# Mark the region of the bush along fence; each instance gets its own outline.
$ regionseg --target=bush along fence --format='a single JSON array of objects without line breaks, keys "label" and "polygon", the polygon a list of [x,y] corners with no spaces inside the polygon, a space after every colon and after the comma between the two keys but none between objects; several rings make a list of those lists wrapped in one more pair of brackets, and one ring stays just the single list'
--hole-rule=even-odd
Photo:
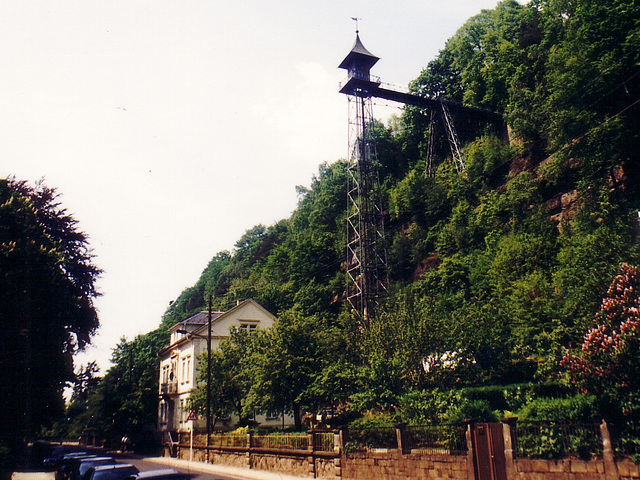
[{"label": "bush along fence", "polygon": [[435,480],[640,480],[640,468],[612,440],[606,423],[570,425],[548,422],[522,423],[510,419],[499,423],[475,423],[419,426],[399,424],[392,427],[358,428],[335,430],[314,430],[304,433],[262,435],[251,433],[239,435],[233,434],[199,435],[180,434],[177,440],[167,446],[166,454],[170,453],[184,459],[305,476],[310,478],[347,479],[376,478],[394,480],[417,478]]}]

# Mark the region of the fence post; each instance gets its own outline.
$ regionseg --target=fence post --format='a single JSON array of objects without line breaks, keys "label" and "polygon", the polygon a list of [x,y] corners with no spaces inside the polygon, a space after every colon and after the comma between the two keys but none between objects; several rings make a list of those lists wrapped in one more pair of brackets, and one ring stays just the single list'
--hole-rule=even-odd
[{"label": "fence post", "polygon": [[315,438],[315,434],[314,430],[307,431],[308,439],[308,449],[309,453],[308,460],[308,470],[310,478],[316,478],[315,457],[314,453],[316,445]]},{"label": "fence post", "polygon": [[209,463],[210,461],[210,433],[207,433],[206,436],[206,446],[205,444],[206,452],[206,463]]},{"label": "fence post", "polygon": [[397,442],[397,446],[398,454],[402,455],[406,453],[411,453],[408,451],[407,436],[407,424],[403,422],[395,424]]},{"label": "fence post", "polygon": [[252,432],[249,431],[247,434],[246,451],[246,460],[248,468],[251,469],[252,467],[251,455],[252,439]]},{"label": "fence post", "polygon": [[347,425],[340,427],[340,446],[344,455],[345,452],[345,446],[350,439],[349,438],[349,430]]},{"label": "fence post", "polygon": [[606,422],[603,418],[600,428],[600,431],[602,439],[603,451],[603,456],[605,475],[605,480],[619,480],[619,476],[616,465],[612,446],[610,433]]},{"label": "fence post", "polygon": [[466,421],[467,428],[466,429],[465,435],[467,446],[467,480],[475,480],[474,454],[472,435],[472,421]]},{"label": "fence post", "polygon": [[505,453],[505,467],[507,480],[515,480],[516,475],[513,451],[513,441],[512,428],[515,428],[515,423],[518,417],[502,418],[503,434]]},{"label": "fence post", "polygon": [[340,478],[342,477],[342,469],[341,464],[343,452],[342,434],[342,430],[334,430],[334,452],[340,455],[334,458],[334,473],[335,477]]}]

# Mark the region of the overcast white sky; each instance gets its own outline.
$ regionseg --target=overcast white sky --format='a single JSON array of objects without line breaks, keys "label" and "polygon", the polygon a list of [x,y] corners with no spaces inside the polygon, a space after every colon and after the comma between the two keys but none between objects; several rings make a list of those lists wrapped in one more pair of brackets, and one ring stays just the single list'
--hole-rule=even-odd
[{"label": "overcast white sky", "polygon": [[[156,328],[170,301],[195,282],[213,255],[232,246],[246,230],[259,223],[269,225],[288,216],[296,206],[295,185],[309,185],[320,163],[345,157],[347,150],[347,100],[337,89],[345,73],[336,67],[353,46],[355,25],[350,17],[358,16],[361,40],[370,51],[381,58],[372,71],[385,82],[403,85],[414,79],[464,21],[484,8],[493,8],[498,0],[322,0],[142,0],[0,1],[0,176],[12,175],[32,182],[42,177],[62,194],[62,203],[90,236],[97,266],[105,270],[98,287],[104,295],[96,301],[102,326],[93,346],[76,361],[81,364],[95,358],[103,368],[108,367],[111,350],[122,335],[129,339]],[[391,110],[379,106],[373,114],[384,119]]]}]

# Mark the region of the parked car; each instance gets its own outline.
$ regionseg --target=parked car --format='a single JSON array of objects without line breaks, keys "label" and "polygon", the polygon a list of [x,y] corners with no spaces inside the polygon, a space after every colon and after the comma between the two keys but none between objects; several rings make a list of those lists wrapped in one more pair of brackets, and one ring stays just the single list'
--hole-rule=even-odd
[{"label": "parked car", "polygon": [[80,480],[123,480],[127,477],[137,474],[139,471],[133,464],[113,464],[111,465],[100,465],[91,467],[83,476]]},{"label": "parked car", "polygon": [[189,480],[189,476],[185,474],[181,473],[174,469],[170,468],[155,470],[144,471],[139,473],[128,477],[124,480]]},{"label": "parked car", "polygon": [[55,468],[57,464],[62,458],[66,454],[68,453],[64,446],[55,446],[49,454],[49,455],[44,458],[42,463],[45,468]]},{"label": "parked car", "polygon": [[64,455],[55,465],[56,470],[55,473],[55,480],[66,480],[68,471],[72,462],[77,459],[82,458],[94,458],[98,456],[88,452],[73,452]]},{"label": "parked car", "polygon": [[115,464],[116,460],[112,457],[99,457],[82,457],[74,459],[69,463],[68,468],[64,472],[67,480],[78,480],[86,473],[89,468],[100,465]]},{"label": "parked car", "polygon": [[69,452],[64,449],[65,448],[60,446],[61,450],[57,449],[54,453],[53,451],[51,456],[44,459],[43,464],[45,467],[56,468],[65,460],[70,458],[74,458],[78,456],[83,456],[96,455],[85,451]]}]

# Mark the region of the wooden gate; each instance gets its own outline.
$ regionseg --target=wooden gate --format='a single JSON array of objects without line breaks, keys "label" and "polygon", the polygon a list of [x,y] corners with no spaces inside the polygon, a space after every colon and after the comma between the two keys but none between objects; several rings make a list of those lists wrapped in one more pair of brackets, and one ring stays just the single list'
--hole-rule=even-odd
[{"label": "wooden gate", "polygon": [[472,425],[472,440],[474,455],[474,471],[476,480],[507,480],[506,469],[505,449],[503,433],[503,425],[499,423],[480,423]]}]

